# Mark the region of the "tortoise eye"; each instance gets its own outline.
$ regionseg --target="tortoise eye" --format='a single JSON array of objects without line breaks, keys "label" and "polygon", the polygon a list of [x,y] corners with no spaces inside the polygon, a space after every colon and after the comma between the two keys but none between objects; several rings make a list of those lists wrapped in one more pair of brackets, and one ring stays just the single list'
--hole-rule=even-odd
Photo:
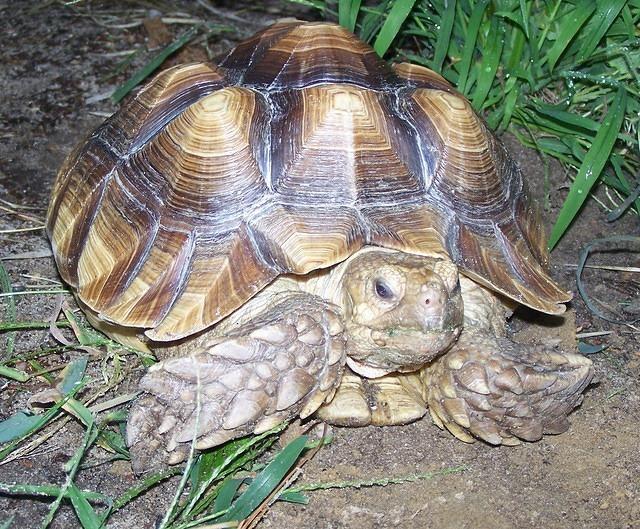
[{"label": "tortoise eye", "polygon": [[375,291],[377,296],[382,299],[387,300],[391,299],[393,297],[393,293],[391,289],[385,282],[380,279],[376,279],[374,285]]}]

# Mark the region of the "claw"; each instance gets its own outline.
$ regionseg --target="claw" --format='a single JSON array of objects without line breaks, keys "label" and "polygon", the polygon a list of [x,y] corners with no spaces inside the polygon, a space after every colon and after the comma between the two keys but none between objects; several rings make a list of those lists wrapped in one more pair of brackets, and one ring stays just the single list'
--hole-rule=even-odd
[{"label": "claw", "polygon": [[274,415],[267,416],[260,420],[256,425],[253,431],[254,434],[260,434],[273,428],[274,428],[280,424],[286,419],[286,415],[278,414],[272,414]]},{"label": "claw", "polygon": [[540,373],[529,367],[525,367],[523,371],[524,376],[522,378],[522,382],[523,392],[532,393],[545,390],[554,384],[558,377],[552,373]]},{"label": "claw", "polygon": [[166,433],[172,429],[173,429],[177,422],[177,418],[172,415],[166,415],[163,419],[161,423],[158,428],[158,433],[162,434]]},{"label": "claw", "polygon": [[268,342],[274,345],[284,345],[290,343],[295,339],[296,333],[295,329],[292,326],[283,324],[278,324],[276,325],[266,326],[258,329],[250,333],[250,337],[259,340]]},{"label": "claw", "polygon": [[522,382],[517,370],[513,367],[509,367],[499,374],[494,379],[494,385],[498,388],[509,391],[520,396],[524,390]]},{"label": "claw", "polygon": [[468,389],[472,392],[484,395],[490,395],[490,390],[487,381],[485,370],[477,363],[470,362],[455,373],[455,380],[460,384]]},{"label": "claw", "polygon": [[232,430],[258,419],[269,405],[269,397],[266,393],[259,391],[245,390],[241,390],[235,396],[225,414],[222,426],[225,430]]},{"label": "claw", "polygon": [[324,343],[323,329],[319,325],[315,325],[311,327],[306,329],[303,333],[298,336],[298,340],[306,344],[313,345],[323,345]]},{"label": "claw", "polygon": [[463,399],[453,399],[445,398],[443,404],[444,408],[449,416],[458,424],[464,428],[469,429],[471,425],[469,418],[466,411],[466,405]]}]

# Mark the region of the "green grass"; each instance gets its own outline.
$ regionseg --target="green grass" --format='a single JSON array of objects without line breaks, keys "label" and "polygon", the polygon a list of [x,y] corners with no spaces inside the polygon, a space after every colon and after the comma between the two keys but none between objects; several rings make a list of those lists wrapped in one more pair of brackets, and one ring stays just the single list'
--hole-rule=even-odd
[{"label": "green grass", "polygon": [[[214,450],[192,457],[186,465],[162,471],[141,479],[121,495],[113,497],[106,493],[79,489],[75,483],[75,479],[87,454],[97,445],[111,452],[113,460],[129,458],[124,437],[124,425],[127,415],[123,407],[115,412],[103,413],[110,405],[95,407],[89,406],[90,394],[88,388],[98,386],[97,395],[103,393],[99,383],[87,376],[88,356],[83,355],[68,364],[52,382],[52,386],[35,398],[35,402],[52,403],[43,414],[35,414],[29,411],[20,411],[0,422],[0,462],[6,462],[20,447],[37,440],[37,436],[65,417],[79,422],[84,427],[84,435],[64,468],[66,478],[62,484],[19,484],[0,483],[0,493],[15,495],[52,498],[48,513],[40,523],[41,528],[49,526],[63,502],[69,502],[75,512],[81,526],[86,529],[97,529],[104,526],[114,513],[138,497],[147,490],[176,475],[182,474],[181,486],[176,489],[174,501],[167,508],[162,527],[175,529],[196,526],[204,517],[208,520],[241,520],[256,511],[264,499],[278,488],[283,477],[299,459],[301,453],[307,449],[306,437],[299,437],[275,456],[271,462],[254,477],[248,476],[242,480],[249,484],[243,489],[237,486],[233,494],[228,494],[219,500],[219,493],[235,472],[255,466],[257,460],[277,439],[277,429],[261,435],[236,440]],[[80,322],[69,309],[64,309],[67,321],[60,322],[62,327],[72,327],[78,343],[63,346],[83,350],[107,347],[120,349],[121,347]],[[34,377],[34,372],[25,377],[15,376],[24,373],[11,365],[26,360],[22,354],[6,355],[0,375],[18,382],[26,382]],[[0,331],[12,334],[19,330],[49,327],[47,322],[15,323],[15,313],[11,313],[11,321],[2,324]],[[187,483],[189,487],[189,494],[182,494]],[[5,525],[10,528],[10,520],[0,520]],[[10,291],[9,283],[3,285],[3,290]],[[11,308],[10,297],[4,302]],[[216,514],[211,511],[212,504],[217,510]],[[13,347],[12,342],[4,347]],[[46,439],[50,434],[44,433]]]},{"label": "green grass", "polygon": [[[253,476],[247,473],[230,494],[228,486],[237,472],[255,467],[260,456],[273,445],[284,425],[261,435],[242,438],[198,455],[193,454],[185,465],[168,469],[140,479],[117,498],[103,491],[81,490],[75,483],[76,476],[82,469],[82,464],[92,449],[98,446],[112,454],[111,460],[130,459],[123,434],[128,413],[121,405],[133,399],[134,395],[90,406],[90,402],[118,384],[125,375],[116,366],[119,352],[129,354],[122,347],[81,322],[65,304],[60,303],[66,320],[55,323],[57,327],[71,327],[75,336],[75,343],[57,331],[53,336],[64,345],[47,351],[51,353],[72,349],[93,354],[94,359],[113,357],[112,365],[108,367],[107,384],[102,384],[86,375],[90,356],[83,354],[67,364],[42,392],[32,396],[32,402],[46,405],[46,412],[39,414],[28,411],[19,411],[0,422],[0,463],[26,454],[56,432],[55,423],[72,420],[82,425],[84,433],[68,462],[64,465],[65,479],[61,484],[0,483],[0,494],[52,498],[49,510],[38,526],[45,528],[50,525],[62,503],[67,502],[71,505],[83,529],[98,529],[104,526],[113,514],[148,490],[176,475],[183,476],[174,492],[174,500],[167,508],[161,527],[167,529],[185,529],[207,521],[240,521],[258,511],[263,501],[279,488],[283,478],[300,459],[301,453],[309,448],[306,437],[299,437],[274,456],[271,462]],[[17,331],[51,328],[49,322],[16,322],[16,313],[12,295],[4,299],[8,319],[0,323],[0,333],[6,334],[4,361],[0,362],[0,376],[22,383],[33,380],[38,373],[45,370],[28,355],[15,353],[13,339]],[[6,293],[12,292],[9,277],[0,263],[1,288]],[[14,367],[25,360],[30,362],[34,372],[28,373]],[[11,520],[0,519],[0,524],[11,528]],[[118,410],[105,412],[115,406]]]},{"label": "green grass", "polygon": [[638,125],[640,117],[640,0],[477,0],[390,0],[362,3],[354,0],[324,1],[297,0],[321,10],[327,19],[336,20],[374,46],[378,54],[390,60],[415,62],[439,72],[465,95],[497,132],[511,131],[526,145],[537,149],[544,158],[553,157],[569,167],[573,182],[552,230],[549,244],[552,249],[565,232],[598,182],[608,185],[617,197],[609,218],[617,218],[627,211],[640,213],[640,135]]}]

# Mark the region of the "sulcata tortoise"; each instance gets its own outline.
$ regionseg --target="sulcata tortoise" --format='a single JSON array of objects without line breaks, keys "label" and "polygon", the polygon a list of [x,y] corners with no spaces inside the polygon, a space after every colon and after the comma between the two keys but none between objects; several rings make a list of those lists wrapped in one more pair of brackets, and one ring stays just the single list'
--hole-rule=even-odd
[{"label": "sulcata tortoise", "polygon": [[237,46],[214,65],[205,63],[176,66],[159,74],[70,154],[55,181],[46,224],[58,267],[91,322],[120,342],[154,352],[161,359],[140,381],[145,394],[133,405],[128,424],[128,438],[136,471],[183,460],[193,442],[201,450],[242,435],[263,432],[290,418],[314,416],[335,425],[406,424],[429,412],[436,423],[464,441],[482,440],[495,445],[533,441],[568,428],[567,415],[578,403],[592,376],[591,361],[577,354],[514,343],[505,337],[505,319],[517,303],[551,314],[562,313],[570,296],[547,275],[548,254],[541,221],[517,167],[468,102],[434,71],[408,63],[387,66],[371,48],[336,24],[279,22]]}]

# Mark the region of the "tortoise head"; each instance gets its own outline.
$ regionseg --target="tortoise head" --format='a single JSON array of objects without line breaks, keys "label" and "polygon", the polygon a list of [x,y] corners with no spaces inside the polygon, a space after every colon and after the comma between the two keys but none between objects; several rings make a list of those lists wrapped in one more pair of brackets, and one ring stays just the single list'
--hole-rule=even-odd
[{"label": "tortoise head", "polygon": [[380,250],[372,250],[357,255],[348,263],[343,276],[344,307],[349,344],[349,357],[347,361],[352,370],[365,377],[374,378],[394,371],[406,372],[418,369],[446,351],[457,338],[462,328],[463,318],[463,306],[457,268],[450,260],[410,255],[405,253]]}]

